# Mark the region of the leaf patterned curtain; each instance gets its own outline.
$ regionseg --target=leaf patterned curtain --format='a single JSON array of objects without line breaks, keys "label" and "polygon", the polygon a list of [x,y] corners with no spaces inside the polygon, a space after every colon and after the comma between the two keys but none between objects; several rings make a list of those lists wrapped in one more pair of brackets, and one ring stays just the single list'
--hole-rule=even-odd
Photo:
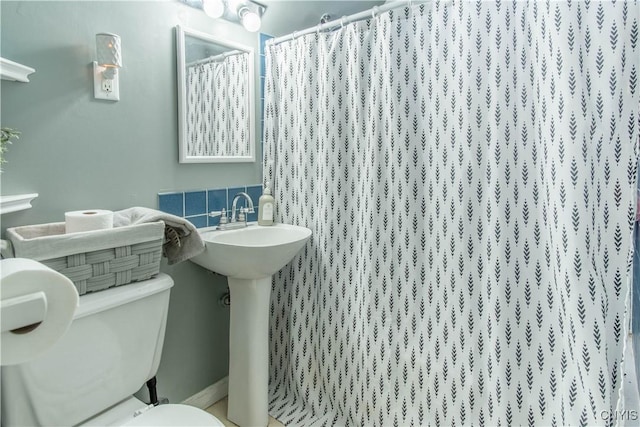
[{"label": "leaf patterned curtain", "polygon": [[249,139],[249,65],[248,52],[227,57],[220,61],[203,63],[187,67],[187,151],[189,156],[248,156],[250,150]]},{"label": "leaf patterned curtain", "polygon": [[614,425],[627,320],[625,305],[629,288],[635,203],[638,134],[639,9],[638,2],[552,1],[434,1],[351,24],[331,33],[315,33],[267,48],[264,145],[265,178],[278,200],[278,221],[311,227],[314,236],[304,252],[274,278],[271,306],[270,413],[292,425]]}]

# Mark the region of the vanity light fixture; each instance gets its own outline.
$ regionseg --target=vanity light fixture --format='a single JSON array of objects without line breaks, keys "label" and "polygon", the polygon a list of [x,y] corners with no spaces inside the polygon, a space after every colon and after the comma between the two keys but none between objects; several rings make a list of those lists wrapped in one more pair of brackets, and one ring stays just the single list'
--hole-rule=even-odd
[{"label": "vanity light fixture", "polygon": [[110,33],[98,33],[96,36],[96,43],[97,61],[93,61],[94,79],[94,97],[97,99],[103,99],[115,101],[119,101],[119,81],[118,68],[122,67],[121,40],[118,35]]},{"label": "vanity light fixture", "polygon": [[245,29],[250,32],[257,32],[261,25],[261,18],[258,13],[249,9],[248,7],[243,6],[238,10],[238,15]]},{"label": "vanity light fixture", "polygon": [[223,16],[225,12],[225,4],[223,0],[203,0],[202,5],[203,11],[209,16],[215,19],[219,18]]},{"label": "vanity light fixture", "polygon": [[[266,6],[252,0],[202,0],[202,9],[207,15],[213,18],[222,18],[228,21],[233,22],[241,23],[246,30],[250,32],[257,32],[261,24],[261,18],[266,10]],[[191,0],[182,0],[189,4]]]}]

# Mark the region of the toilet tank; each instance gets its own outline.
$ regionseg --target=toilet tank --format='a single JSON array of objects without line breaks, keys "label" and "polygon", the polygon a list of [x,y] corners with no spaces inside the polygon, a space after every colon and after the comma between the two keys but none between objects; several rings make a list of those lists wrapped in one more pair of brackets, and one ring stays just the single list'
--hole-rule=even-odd
[{"label": "toilet tank", "polygon": [[159,365],[166,325],[170,289],[173,285],[173,280],[165,274],[159,274],[156,278],[81,296],[80,303],[68,332],[58,343],[41,357],[24,364],[2,367],[1,378],[1,423],[3,427],[20,426],[69,426],[78,424],[129,397],[143,386],[145,382],[155,375]]}]

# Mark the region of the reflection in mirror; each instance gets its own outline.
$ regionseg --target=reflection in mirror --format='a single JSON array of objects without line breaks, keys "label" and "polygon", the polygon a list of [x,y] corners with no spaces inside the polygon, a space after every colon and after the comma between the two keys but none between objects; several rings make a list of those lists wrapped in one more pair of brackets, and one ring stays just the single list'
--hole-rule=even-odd
[{"label": "reflection in mirror", "polygon": [[177,31],[180,143],[180,163],[231,162],[251,162],[255,161],[254,144],[254,52],[252,48],[232,42],[218,39],[206,34],[177,26]]}]

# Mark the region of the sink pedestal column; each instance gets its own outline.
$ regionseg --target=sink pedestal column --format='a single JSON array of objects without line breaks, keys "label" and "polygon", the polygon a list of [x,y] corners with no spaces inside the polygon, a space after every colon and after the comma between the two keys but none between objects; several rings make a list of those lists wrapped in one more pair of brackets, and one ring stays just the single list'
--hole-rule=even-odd
[{"label": "sink pedestal column", "polygon": [[240,279],[228,277],[231,298],[230,315],[229,376],[228,407],[227,419],[242,427],[268,425],[268,411],[269,311],[271,284],[271,277],[256,279]]}]

